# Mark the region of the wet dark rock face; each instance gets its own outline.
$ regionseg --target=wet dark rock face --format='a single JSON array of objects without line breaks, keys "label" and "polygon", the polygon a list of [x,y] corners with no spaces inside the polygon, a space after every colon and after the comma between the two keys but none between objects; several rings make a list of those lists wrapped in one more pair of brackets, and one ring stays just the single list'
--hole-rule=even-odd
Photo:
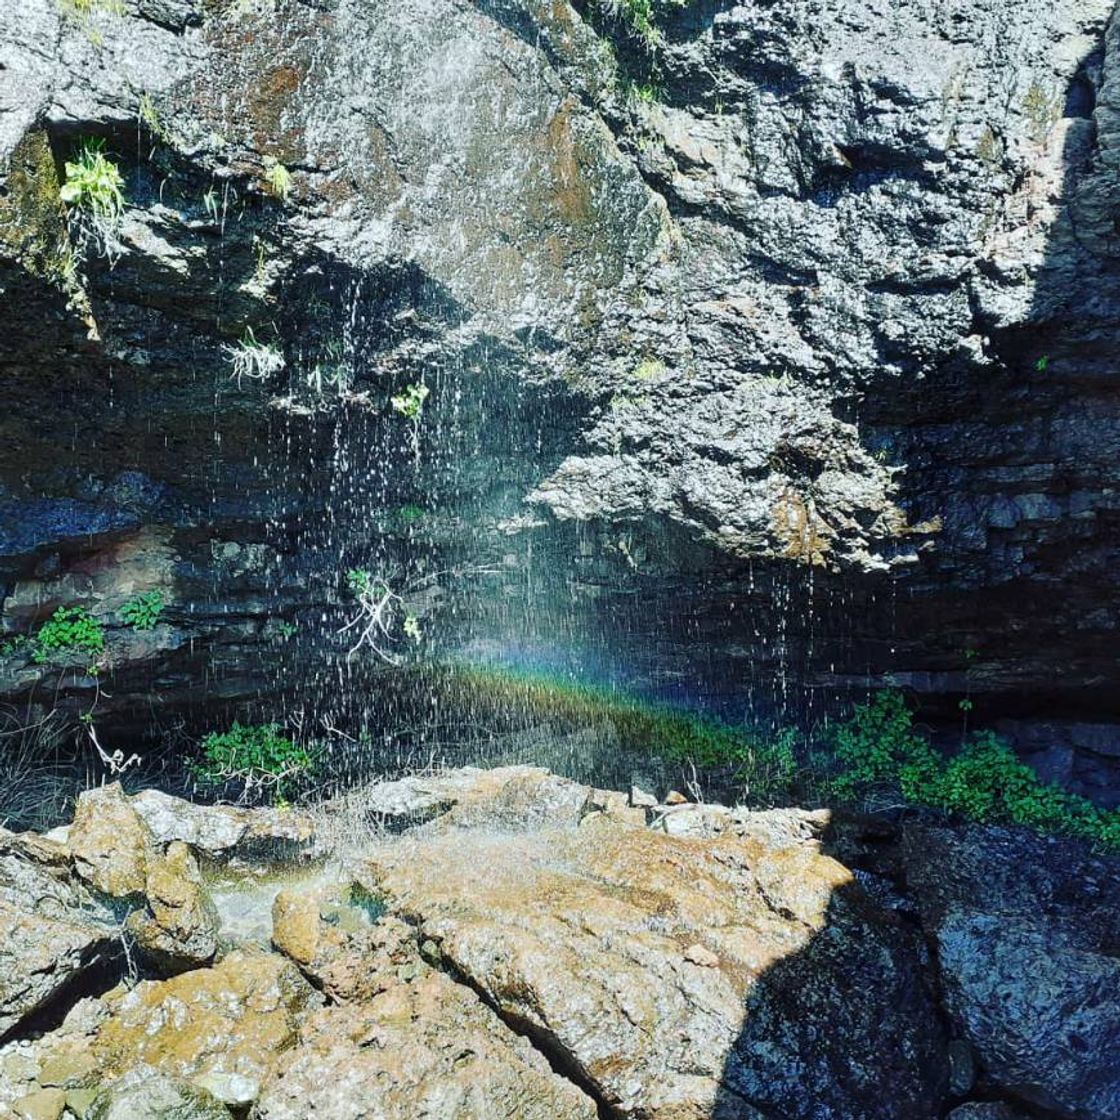
[{"label": "wet dark rock face", "polygon": [[[540,635],[587,633],[647,677],[679,672],[787,705],[894,681],[951,710],[967,693],[985,718],[1045,719],[1060,725],[1048,772],[1101,793],[1114,779],[1120,432],[1113,347],[1119,311],[1117,36],[1108,0],[1045,6],[974,0],[964,5],[656,4],[659,43],[645,46],[593,5],[563,3],[129,0],[126,14],[68,18],[52,0],[31,0],[0,16],[0,284],[5,314],[0,432],[0,574],[6,632],[22,631],[64,603],[86,602],[109,626],[112,685],[98,703],[131,727],[212,701],[338,691],[327,661],[348,566],[471,572],[436,589],[461,609],[431,615],[430,632],[465,641],[479,616]],[[116,266],[87,253],[71,274],[57,179],[78,137],[104,136],[129,189]],[[0,693],[86,702],[93,684],[72,666],[62,673],[6,657]],[[229,352],[248,329],[282,349],[286,368],[266,381],[233,378]],[[139,635],[118,623],[124,601],[154,587],[170,604],[157,630]],[[422,379],[433,391],[417,432],[389,406],[389,396]],[[292,173],[287,199],[266,178],[276,161]]]}]

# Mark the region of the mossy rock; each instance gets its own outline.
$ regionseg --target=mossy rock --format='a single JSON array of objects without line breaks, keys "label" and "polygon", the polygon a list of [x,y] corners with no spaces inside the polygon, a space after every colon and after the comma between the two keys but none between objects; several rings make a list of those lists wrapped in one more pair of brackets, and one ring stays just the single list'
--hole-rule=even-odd
[{"label": "mossy rock", "polygon": [[7,193],[0,198],[0,253],[14,259],[32,274],[62,286],[68,283],[71,272],[71,249],[65,211],[60,199],[60,183],[57,169],[46,131],[29,131],[12,152],[7,174]]}]

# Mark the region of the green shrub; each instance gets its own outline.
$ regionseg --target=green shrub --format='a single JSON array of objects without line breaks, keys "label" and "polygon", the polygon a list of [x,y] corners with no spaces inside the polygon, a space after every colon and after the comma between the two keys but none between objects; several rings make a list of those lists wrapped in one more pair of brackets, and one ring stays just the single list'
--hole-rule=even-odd
[{"label": "green shrub", "polygon": [[135,630],[144,631],[153,629],[157,624],[164,608],[164,602],[162,594],[156,590],[138,595],[124,604],[120,612],[123,620]]},{"label": "green shrub", "polygon": [[279,724],[245,725],[235,721],[227,732],[210,732],[201,742],[201,758],[191,765],[196,777],[207,784],[220,785],[232,782],[241,782],[248,791],[264,788],[273,791],[278,798],[286,795],[299,778],[308,776],[315,770],[316,758],[308,748],[299,745],[283,734]]},{"label": "green shrub", "polygon": [[90,615],[84,607],[60,607],[49,620],[42,625],[33,640],[32,659],[37,663],[47,662],[55,653],[80,652],[88,654],[95,658],[105,650],[104,633],[101,623]]},{"label": "green shrub", "polygon": [[842,769],[831,784],[836,794],[845,800],[865,793],[878,784],[898,782],[905,773],[907,782],[918,781],[935,756],[923,738],[913,730],[911,714],[901,693],[888,691],[880,693],[869,703],[856,706],[853,717],[833,730],[834,754]]},{"label": "green shrub", "polygon": [[974,733],[956,756],[944,757],[913,729],[911,713],[900,693],[889,691],[878,694],[871,702],[857,706],[852,717],[835,729],[833,736],[834,755],[841,771],[830,783],[831,791],[842,800],[853,800],[878,787],[894,786],[906,801],[938,809],[983,823],[1024,825],[1048,832],[1078,836],[1106,846],[1120,847],[1120,812],[1099,809],[1090,801],[1044,781],[1001,740],[990,732]]}]

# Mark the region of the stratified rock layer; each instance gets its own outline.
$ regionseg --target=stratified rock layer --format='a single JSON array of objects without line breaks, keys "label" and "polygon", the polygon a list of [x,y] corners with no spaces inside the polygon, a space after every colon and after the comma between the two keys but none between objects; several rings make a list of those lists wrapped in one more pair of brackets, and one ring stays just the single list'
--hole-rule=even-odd
[{"label": "stratified rock layer", "polygon": [[[1035,6],[970,0],[950,7],[909,3],[655,4],[646,42],[605,2],[399,0],[214,4],[143,2],[76,16],[52,0],[27,0],[0,15],[0,286],[6,318],[0,450],[0,588],[4,634],[32,631],[58,606],[83,602],[108,629],[108,651],[100,678],[78,657],[36,662],[25,647],[0,654],[0,697],[52,696],[77,715],[98,685],[102,724],[147,732],[153,691],[171,715],[193,716],[201,681],[213,707],[292,689],[336,715],[347,708],[320,662],[346,654],[332,621],[346,608],[343,573],[377,555],[389,568],[432,577],[420,614],[457,599],[431,638],[556,638],[558,626],[645,674],[695,667],[694,644],[703,640],[713,685],[785,699],[790,679],[839,692],[890,679],[954,703],[966,694],[1053,720],[1115,719],[1120,426],[1113,341],[1119,319],[1117,36],[1109,0]],[[115,267],[70,240],[58,187],[78,139],[104,137],[128,184]],[[1076,748],[1061,777],[1105,797],[1117,783],[1114,731],[1100,750]],[[250,338],[276,347],[284,365],[270,380],[239,376],[231,359]],[[169,608],[150,631],[129,627],[121,611],[134,595],[154,592]],[[420,424],[410,424],[389,402],[420,382],[431,390]],[[508,617],[509,587],[532,587],[529,611]]]}]

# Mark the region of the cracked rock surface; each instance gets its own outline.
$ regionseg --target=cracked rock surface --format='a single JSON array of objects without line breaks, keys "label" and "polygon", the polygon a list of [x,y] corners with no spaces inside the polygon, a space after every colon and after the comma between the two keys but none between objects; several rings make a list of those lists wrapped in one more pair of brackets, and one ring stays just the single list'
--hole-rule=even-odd
[{"label": "cracked rock surface", "polygon": [[[216,959],[142,957],[142,974],[84,972],[70,945],[43,937],[26,966],[37,976],[71,974],[48,1018],[15,1018],[0,1051],[0,1109],[49,1105],[66,1119],[146,1117],[358,1120],[362,1117],[519,1120],[756,1120],[842,1116],[855,1120],[1042,1115],[1060,1120],[1120,1118],[1116,1081],[1115,915],[1120,904],[1118,866],[1075,843],[979,826],[956,829],[935,818],[849,818],[792,809],[756,811],[683,801],[634,807],[627,795],[583,786],[532,767],[448,771],[370,787],[315,813],[315,844],[301,859],[235,856],[207,865],[231,894],[262,910],[263,936],[252,922],[220,925]],[[79,864],[67,846],[25,834],[3,840],[3,906],[31,922],[47,881],[58,896]],[[164,799],[159,808],[170,833],[176,812],[204,838],[227,824],[228,811]],[[137,852],[162,875],[206,854],[179,841],[142,841]],[[194,912],[202,936],[211,928],[197,910],[177,909],[179,945],[192,944],[185,925]],[[1,1008],[17,1007],[23,990],[0,971]],[[147,900],[156,920],[170,891]],[[112,791],[126,809],[141,802]]]}]

